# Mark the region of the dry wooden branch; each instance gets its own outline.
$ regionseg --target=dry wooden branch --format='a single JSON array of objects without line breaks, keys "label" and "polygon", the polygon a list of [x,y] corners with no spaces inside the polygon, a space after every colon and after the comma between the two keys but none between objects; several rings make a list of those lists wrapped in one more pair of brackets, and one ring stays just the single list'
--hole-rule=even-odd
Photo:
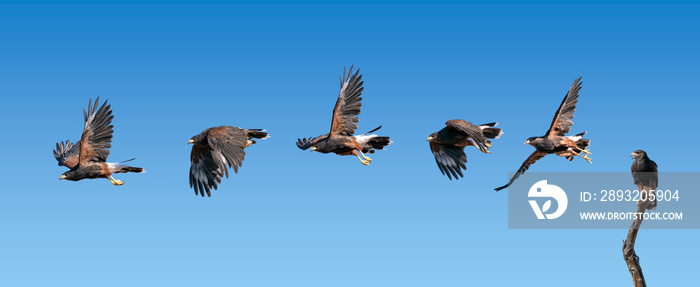
[{"label": "dry wooden branch", "polygon": [[[636,213],[638,217],[634,219],[631,225],[626,239],[623,243],[623,249],[622,247],[623,256],[633,280],[635,287],[646,287],[646,284],[639,261],[639,258],[636,254],[634,247],[636,240],[638,231],[641,225],[643,219],[643,215],[651,201],[647,199],[648,200],[638,202],[637,205]],[[644,190],[654,190],[651,188],[645,187]],[[640,194],[642,193],[640,189]]]}]

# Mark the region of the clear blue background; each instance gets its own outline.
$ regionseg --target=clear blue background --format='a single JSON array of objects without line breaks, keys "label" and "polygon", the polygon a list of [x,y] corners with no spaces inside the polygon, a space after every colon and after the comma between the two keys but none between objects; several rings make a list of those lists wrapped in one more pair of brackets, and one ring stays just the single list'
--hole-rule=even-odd
[{"label": "clear blue background", "polygon": [[[627,230],[507,230],[507,191],[494,192],[533,150],[521,144],[527,137],[544,134],[559,103],[576,76],[583,76],[583,87],[572,132],[590,131],[593,164],[551,156],[535,164],[530,171],[628,171],[630,152],[645,148],[663,171],[697,171],[698,80],[700,63],[700,8],[699,4],[553,3],[393,3],[363,2],[278,4],[264,3],[118,1],[88,4],[76,0],[61,4],[17,2],[0,4],[0,122],[2,129],[0,177],[0,284],[4,286],[293,286],[632,286],[620,249]],[[113,104],[115,131],[110,161],[138,158],[133,164],[147,168],[147,173],[116,176],[127,183],[116,188],[106,180],[58,181],[65,168],[56,166],[51,151],[56,141],[80,139],[83,107],[97,95]],[[295,139],[327,133],[343,67],[355,64],[364,73],[365,89],[359,132],[383,125],[380,134],[391,136],[395,144],[373,155],[373,165],[363,167],[356,158],[305,152],[294,146]],[[217,124],[268,129],[272,137],[248,149],[244,166],[208,198],[196,197],[188,185],[189,137]],[[696,279],[699,230],[640,230],[637,251],[650,286],[686,286]],[[449,181],[437,169],[424,138],[455,117],[478,123],[499,121],[505,132],[488,155],[468,149],[468,169],[463,180]]]}]

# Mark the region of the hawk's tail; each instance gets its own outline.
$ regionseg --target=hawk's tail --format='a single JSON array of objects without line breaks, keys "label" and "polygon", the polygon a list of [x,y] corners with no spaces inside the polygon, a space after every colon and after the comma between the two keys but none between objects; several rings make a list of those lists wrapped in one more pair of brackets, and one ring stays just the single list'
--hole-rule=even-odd
[{"label": "hawk's tail", "polygon": [[486,138],[493,139],[498,139],[503,133],[503,131],[499,128],[493,128],[499,124],[495,122],[493,123],[489,123],[478,126],[481,128],[483,134]]},{"label": "hawk's tail", "polygon": [[[657,197],[655,196],[656,188],[657,187],[650,186],[646,186],[641,184],[640,183],[639,188],[640,193],[643,191],[647,192],[647,200],[650,201],[646,207],[646,209],[650,211],[654,210],[657,206]],[[637,204],[641,204],[641,200],[640,199]],[[652,196],[655,199],[651,200]]]},{"label": "hawk's tail", "polygon": [[586,149],[589,145],[591,141],[590,139],[581,139],[577,141],[576,140],[576,145],[581,149]]},{"label": "hawk's tail", "polygon": [[130,173],[128,172],[137,173],[143,173],[146,171],[142,168],[138,167],[133,167],[126,165],[125,165],[118,163],[107,163],[107,165],[111,173]]},{"label": "hawk's tail", "polygon": [[267,130],[263,129],[246,129],[245,131],[248,137],[250,138],[265,139],[269,138],[269,133],[265,132]]},{"label": "hawk's tail", "polygon": [[[579,149],[584,150],[590,145],[591,140],[589,139],[585,139],[581,138],[588,132],[583,132],[573,136],[569,136],[570,139],[574,140],[576,144]],[[566,159],[570,161],[574,160],[574,156],[567,156]]]},{"label": "hawk's tail", "polygon": [[579,149],[586,149],[589,145],[591,141],[590,139],[584,139],[583,136],[588,132],[584,132],[571,136],[566,137],[574,141]]},{"label": "hawk's tail", "polygon": [[[385,148],[383,147],[390,145],[392,142],[389,137],[383,136],[377,136],[370,138],[367,143],[371,148],[372,149],[381,150]],[[373,153],[373,150],[370,150],[370,153]]]},{"label": "hawk's tail", "polygon": [[137,173],[143,173],[146,171],[142,168],[138,167],[133,167],[127,166],[129,167],[122,168],[120,173],[126,173],[130,172]]},{"label": "hawk's tail", "polygon": [[650,211],[656,210],[655,209],[657,206],[657,198],[653,198],[655,199],[651,202],[649,204],[646,209]]}]

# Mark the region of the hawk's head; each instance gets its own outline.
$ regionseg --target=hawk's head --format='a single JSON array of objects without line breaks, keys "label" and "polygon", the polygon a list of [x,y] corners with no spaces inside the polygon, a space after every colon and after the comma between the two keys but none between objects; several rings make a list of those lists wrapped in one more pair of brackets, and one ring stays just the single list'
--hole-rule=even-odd
[{"label": "hawk's head", "polygon": [[82,179],[76,171],[71,170],[64,173],[60,176],[59,180],[65,179],[66,180],[76,181]]},{"label": "hawk's head", "polygon": [[436,138],[437,138],[438,134],[437,132],[433,133],[427,138],[427,141],[430,141]]},{"label": "hawk's head", "polygon": [[189,139],[188,144],[208,144],[204,141],[206,140],[206,135],[205,133],[201,133]]},{"label": "hawk's head", "polygon": [[524,143],[524,145],[533,145],[534,147],[534,143],[538,140],[538,137],[531,137],[527,139]]},{"label": "hawk's head", "polygon": [[637,150],[630,154],[630,156],[631,158],[636,159],[643,159],[647,157],[647,155],[645,151],[641,150]]}]

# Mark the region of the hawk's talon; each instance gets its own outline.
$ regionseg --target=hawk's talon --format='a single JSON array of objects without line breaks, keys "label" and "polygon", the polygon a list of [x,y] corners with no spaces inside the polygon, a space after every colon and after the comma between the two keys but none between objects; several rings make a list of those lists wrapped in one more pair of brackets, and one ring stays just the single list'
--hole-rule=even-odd
[{"label": "hawk's talon", "polygon": [[107,178],[113,185],[118,186],[123,185],[124,183],[123,181],[114,179],[111,175]]},{"label": "hawk's talon", "polygon": [[589,149],[583,149],[577,148],[579,152],[581,152],[587,155],[587,156],[592,154]]},{"label": "hawk's talon", "polygon": [[360,151],[357,155],[356,153],[356,155],[363,165],[370,165],[371,163],[371,159],[367,160],[365,160],[359,156],[361,155],[366,158]]},{"label": "hawk's talon", "polygon": [[592,164],[591,159],[590,157],[583,155],[585,156],[579,155],[581,157],[587,161],[588,163]]},{"label": "hawk's talon", "polygon": [[358,150],[359,155],[361,155],[364,160],[371,162],[372,160],[372,159],[368,157],[363,153],[361,152],[363,151]]},{"label": "hawk's talon", "polygon": [[247,140],[246,144],[246,148],[252,145],[253,141],[249,140]]}]

